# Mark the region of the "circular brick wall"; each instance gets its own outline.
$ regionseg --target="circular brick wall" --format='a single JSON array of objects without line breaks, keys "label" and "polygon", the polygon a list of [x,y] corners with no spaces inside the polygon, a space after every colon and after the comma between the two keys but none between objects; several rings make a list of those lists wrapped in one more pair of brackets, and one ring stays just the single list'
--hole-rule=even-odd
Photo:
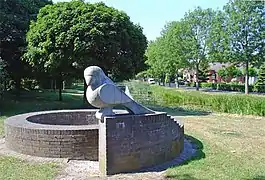
[{"label": "circular brick wall", "polygon": [[5,122],[5,139],[7,147],[17,152],[25,154],[44,157],[63,158],[75,159],[98,160],[98,122],[94,115],[97,110],[60,110],[58,111],[48,111],[28,113],[15,116],[8,118]]}]

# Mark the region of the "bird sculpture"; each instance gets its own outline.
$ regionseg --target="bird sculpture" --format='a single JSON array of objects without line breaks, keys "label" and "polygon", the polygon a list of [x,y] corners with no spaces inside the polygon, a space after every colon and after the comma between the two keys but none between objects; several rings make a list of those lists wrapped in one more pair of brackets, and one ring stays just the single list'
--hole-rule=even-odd
[{"label": "bird sculpture", "polygon": [[115,84],[111,79],[107,77],[101,68],[97,66],[88,66],[84,71],[84,77],[87,85],[86,96],[89,103],[95,107],[100,108],[96,113],[96,118],[103,120],[102,119],[106,116],[111,116],[115,115],[113,108],[117,105],[125,107],[130,113],[135,114],[151,114],[155,113],[155,112],[139,104],[133,100],[129,93],[124,92],[118,87]]}]

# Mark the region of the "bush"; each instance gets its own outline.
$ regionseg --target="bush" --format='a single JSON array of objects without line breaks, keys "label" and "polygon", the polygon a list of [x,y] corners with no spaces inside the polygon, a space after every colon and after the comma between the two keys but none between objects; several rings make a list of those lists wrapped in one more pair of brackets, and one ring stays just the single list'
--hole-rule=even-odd
[{"label": "bush", "polygon": [[[228,83],[221,83],[217,84],[217,90],[228,91],[233,91],[244,92],[245,90],[245,86],[244,84]],[[249,85],[249,92],[253,92],[253,86],[251,85]]]},{"label": "bush", "polygon": [[261,93],[265,93],[265,85],[255,85],[253,89],[253,91]]},{"label": "bush", "polygon": [[215,83],[211,83],[204,82],[200,83],[200,87],[203,88],[214,88],[216,84]]}]

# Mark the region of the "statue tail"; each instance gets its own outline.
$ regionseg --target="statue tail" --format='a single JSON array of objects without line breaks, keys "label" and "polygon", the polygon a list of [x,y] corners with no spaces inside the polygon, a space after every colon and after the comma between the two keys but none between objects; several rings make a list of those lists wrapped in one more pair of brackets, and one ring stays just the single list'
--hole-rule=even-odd
[{"label": "statue tail", "polygon": [[131,102],[124,104],[123,105],[130,111],[134,114],[153,114],[156,112],[138,103],[133,100]]}]

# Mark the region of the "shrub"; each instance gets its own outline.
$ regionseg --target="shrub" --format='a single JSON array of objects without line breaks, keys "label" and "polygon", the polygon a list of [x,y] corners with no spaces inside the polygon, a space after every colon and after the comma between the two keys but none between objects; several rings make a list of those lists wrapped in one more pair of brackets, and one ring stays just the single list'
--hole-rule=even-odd
[{"label": "shrub", "polygon": [[[233,91],[244,92],[245,90],[245,86],[244,84],[228,83],[221,83],[217,84],[217,90],[228,91]],[[253,86],[251,85],[249,85],[249,92],[253,92]]]},{"label": "shrub", "polygon": [[259,71],[258,79],[255,84],[254,91],[258,92],[262,92],[265,93],[265,64],[262,66],[261,67]]},{"label": "shrub", "polygon": [[201,84],[200,82],[200,87],[205,88],[213,88],[215,84],[216,83],[212,83],[202,82]]}]

